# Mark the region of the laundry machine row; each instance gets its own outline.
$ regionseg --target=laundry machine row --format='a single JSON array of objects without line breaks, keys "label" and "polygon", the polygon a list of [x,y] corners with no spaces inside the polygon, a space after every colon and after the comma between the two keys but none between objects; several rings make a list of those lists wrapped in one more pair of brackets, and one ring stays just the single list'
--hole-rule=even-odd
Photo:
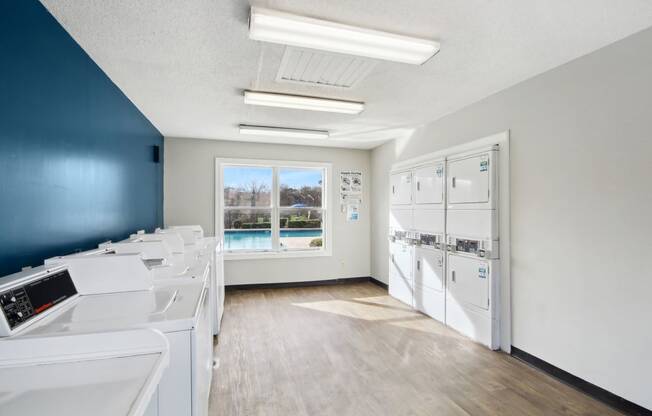
[{"label": "laundry machine row", "polygon": [[498,145],[451,156],[392,173],[390,183],[391,206],[389,223],[390,245],[389,294],[494,350],[499,348],[499,298],[500,276],[499,266],[498,181]]},{"label": "laundry machine row", "polygon": [[165,229],[157,228],[154,233],[136,232],[126,239],[118,242],[105,242],[98,246],[106,252],[116,254],[127,254],[140,253],[159,278],[170,278],[186,272],[191,265],[203,259],[208,259],[210,264],[209,293],[209,301],[211,313],[211,323],[213,335],[218,335],[224,310],[224,303],[225,295],[223,245],[216,237],[204,237],[203,230],[199,225],[190,225],[188,226],[173,226]]},{"label": "laundry machine row", "polygon": [[188,415],[197,416],[207,414],[213,366],[213,327],[216,316],[212,305],[210,292],[213,244],[200,239],[189,246],[169,244],[166,237],[106,244],[96,250],[48,259],[46,265],[5,278],[0,286],[0,302],[2,309],[0,316],[0,336],[7,336],[6,340],[23,340],[28,343],[65,335],[76,335],[145,329],[157,331],[164,336],[169,364],[163,373],[147,408],[147,415]]}]

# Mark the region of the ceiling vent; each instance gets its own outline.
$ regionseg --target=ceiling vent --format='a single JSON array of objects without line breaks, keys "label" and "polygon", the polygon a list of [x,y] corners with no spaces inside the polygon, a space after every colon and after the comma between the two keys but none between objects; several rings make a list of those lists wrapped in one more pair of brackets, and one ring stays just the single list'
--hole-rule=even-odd
[{"label": "ceiling vent", "polygon": [[352,88],[366,76],[376,66],[377,61],[359,57],[298,48],[288,46],[285,50],[277,77],[277,82],[292,82],[318,86],[327,86],[343,88]]}]

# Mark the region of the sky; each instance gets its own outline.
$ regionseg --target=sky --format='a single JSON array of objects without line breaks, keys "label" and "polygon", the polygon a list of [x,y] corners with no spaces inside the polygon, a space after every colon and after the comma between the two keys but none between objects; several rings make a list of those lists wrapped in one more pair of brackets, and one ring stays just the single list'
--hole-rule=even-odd
[{"label": "sky", "polygon": [[[243,185],[249,184],[253,181],[260,183],[267,183],[270,189],[272,185],[272,169],[263,167],[224,167],[224,187],[236,187]],[[322,169],[302,169],[280,168],[279,174],[280,184],[284,184],[296,189],[305,186],[318,186],[322,178]]]}]

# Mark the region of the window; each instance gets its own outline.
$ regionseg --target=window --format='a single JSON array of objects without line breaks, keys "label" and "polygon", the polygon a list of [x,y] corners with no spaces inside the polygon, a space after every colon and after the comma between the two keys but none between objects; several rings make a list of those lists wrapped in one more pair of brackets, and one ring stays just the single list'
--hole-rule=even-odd
[{"label": "window", "polygon": [[330,171],[330,165],[313,163],[247,160],[233,160],[217,159],[217,179],[216,223],[221,229],[216,230],[216,234],[223,236],[224,248],[231,257],[294,255],[321,255],[330,253],[328,213],[326,201],[327,189],[327,181]]}]

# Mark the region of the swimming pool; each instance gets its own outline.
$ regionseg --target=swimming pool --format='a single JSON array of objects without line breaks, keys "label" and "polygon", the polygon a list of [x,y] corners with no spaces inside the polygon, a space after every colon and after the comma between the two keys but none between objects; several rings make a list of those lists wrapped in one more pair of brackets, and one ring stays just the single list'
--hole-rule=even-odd
[{"label": "swimming pool", "polygon": [[[224,232],[224,245],[226,250],[236,250],[240,249],[259,250],[268,250],[272,248],[271,235],[271,230],[229,230]],[[316,229],[282,229],[280,232],[281,244],[287,245],[289,239],[298,238],[309,240],[313,238],[317,238],[322,236],[322,230]]]}]

